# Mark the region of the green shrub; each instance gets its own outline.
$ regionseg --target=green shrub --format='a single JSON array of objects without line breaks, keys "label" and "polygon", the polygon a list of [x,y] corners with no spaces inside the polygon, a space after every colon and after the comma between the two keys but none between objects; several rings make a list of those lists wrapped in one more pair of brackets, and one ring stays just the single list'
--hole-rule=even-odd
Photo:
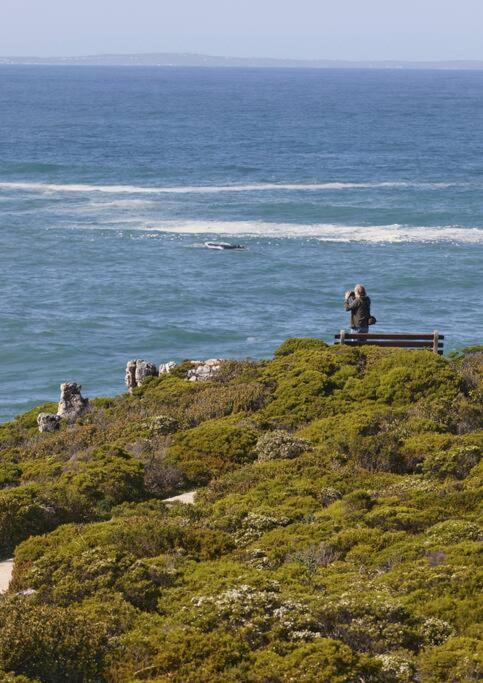
[{"label": "green shrub", "polygon": [[11,554],[15,546],[30,535],[42,533],[54,528],[59,522],[59,518],[55,509],[44,502],[41,497],[39,489],[34,486],[21,486],[10,489],[0,491],[0,556],[7,556]]},{"label": "green shrub", "polygon": [[409,657],[409,653],[404,652],[390,653],[376,655],[375,659],[381,667],[380,674],[380,679],[388,683],[413,683],[417,678],[416,666],[414,660]]},{"label": "green shrub", "polygon": [[[175,575],[164,566],[162,560],[158,563],[148,563],[138,559],[132,554],[115,550],[111,547],[94,547],[84,549],[71,557],[55,558],[51,553],[36,561],[23,580],[23,584],[35,589],[42,598],[58,605],[65,606],[103,592],[111,591],[121,594],[126,601],[139,608],[148,611],[155,608],[162,588],[172,584]],[[15,585],[19,585],[18,578]]]},{"label": "green shrub", "polygon": [[414,351],[394,350],[383,353],[380,349],[368,348],[363,350],[366,358],[366,370],[363,377],[356,377],[349,379],[344,389],[350,400],[360,402],[368,399],[394,406],[409,406],[421,400],[454,399],[461,387],[461,380],[445,359],[429,351]]},{"label": "green shrub", "polygon": [[[0,670],[32,680],[124,683],[130,681],[237,683],[315,680],[381,683],[475,680],[481,675],[474,653],[481,620],[477,606],[480,556],[478,517],[481,492],[482,353],[465,353],[450,361],[430,353],[367,347],[328,346],[316,339],[293,339],[282,345],[270,362],[224,362],[213,380],[195,383],[177,376],[153,377],[130,395],[93,401],[87,416],[55,433],[38,434],[35,410],[0,428],[0,539],[4,555],[16,554],[9,596],[0,597]],[[192,505],[164,504],[160,498],[206,483]]]},{"label": "green shrub", "polygon": [[0,680],[4,683],[40,683],[39,679],[33,679],[22,675],[18,676],[12,673],[8,673],[0,669]]},{"label": "green shrub", "polygon": [[106,511],[116,504],[126,500],[136,500],[144,497],[143,466],[120,448],[103,447],[94,452],[92,459],[87,461],[75,460],[69,463],[65,471],[57,481],[53,492],[56,502],[68,512],[73,508],[74,514],[72,519],[79,519],[79,511],[85,510],[85,514],[90,515],[92,510]]},{"label": "green shrub", "polygon": [[402,505],[379,505],[366,515],[365,520],[368,525],[372,527],[378,527],[386,531],[397,531],[402,530],[414,533],[419,533],[429,526],[435,523],[439,516],[439,511],[435,510],[422,511],[416,508]]},{"label": "green shrub", "polygon": [[449,449],[457,438],[451,434],[443,433],[422,431],[417,433],[408,435],[404,440],[400,448],[401,455],[409,471],[419,471],[424,460],[438,452]]},{"label": "green shrub", "polygon": [[206,422],[197,427],[176,434],[168,453],[168,461],[174,464],[182,470],[189,481],[194,484],[205,484],[213,477],[230,470],[237,466],[255,460],[255,445],[257,441],[257,432],[253,429],[239,426],[234,418],[225,418]]},{"label": "green shrub", "polygon": [[313,421],[310,425],[300,431],[300,435],[311,440],[318,445],[322,452],[330,453],[341,462],[352,461],[359,466],[372,471],[385,471],[404,472],[411,468],[401,452],[401,448],[405,434],[404,429],[404,414],[399,411],[395,411],[375,405],[365,407],[355,409],[349,413]]},{"label": "green shrub", "polygon": [[426,530],[426,535],[437,543],[441,543],[446,545],[458,543],[469,540],[481,540],[482,532],[478,524],[456,519],[449,519],[438,523]]},{"label": "green shrub", "polygon": [[80,683],[97,682],[102,679],[103,662],[107,647],[106,629],[102,623],[92,623],[81,614],[70,608],[66,609],[44,605],[36,605],[27,599],[15,598],[0,604],[0,665],[6,670],[36,678],[48,683]]},{"label": "green shrub", "polygon": [[469,473],[473,467],[478,464],[481,458],[481,449],[477,446],[462,446],[453,448],[449,451],[442,451],[430,454],[424,461],[422,465],[422,471],[429,476],[441,479],[448,477],[454,477],[457,479],[464,479]]},{"label": "green shrub", "polygon": [[296,427],[325,414],[333,414],[330,399],[336,390],[343,388],[350,377],[357,376],[359,372],[357,351],[341,347],[335,350],[317,341],[314,343],[300,344],[296,350],[277,354],[272,362],[268,364],[263,373],[264,380],[274,385],[272,399],[261,412],[261,419],[275,425],[291,428]]},{"label": "green shrub", "polygon": [[313,338],[289,338],[277,348],[274,354],[275,358],[291,355],[296,352],[301,351],[322,350],[327,348],[327,344],[321,340]]},{"label": "green shrub", "polygon": [[375,503],[373,496],[368,491],[360,489],[356,489],[344,497],[344,503],[351,512],[359,513],[362,511],[368,511],[372,509]]},{"label": "green shrub", "polygon": [[428,683],[452,683],[456,681],[463,681],[468,682],[481,680],[483,669],[483,656],[481,650],[481,642],[475,639],[462,637],[453,637],[438,647],[423,650],[419,659],[419,668],[424,681]]},{"label": "green shrub", "polygon": [[144,463],[144,488],[147,495],[163,498],[174,495],[183,489],[187,483],[186,477],[180,468],[167,464],[165,454],[149,456]]},{"label": "green shrub", "polygon": [[150,618],[121,639],[121,646],[124,657],[122,661],[113,653],[108,671],[109,679],[124,681],[145,680],[146,676],[157,681],[173,681],[177,683],[196,683],[200,681],[208,681],[216,683],[237,683],[240,679],[235,670],[236,665],[248,655],[249,650],[246,644],[240,636],[227,633],[221,629],[204,633],[188,625],[182,626],[172,625],[168,628],[157,620]]},{"label": "green shrub", "polygon": [[302,683],[345,683],[358,680],[382,680],[377,677],[379,667],[376,661],[356,654],[348,647],[339,641],[325,638],[321,638],[311,643],[302,645],[289,652],[284,656],[270,649],[263,650],[256,654],[253,667],[248,676],[248,681],[255,683],[262,681],[273,683],[289,683],[296,681]]},{"label": "green shrub", "polygon": [[21,464],[21,472],[22,484],[32,484],[36,483],[46,485],[51,483],[61,476],[63,469],[63,464],[54,456],[35,458],[34,460],[24,460]]},{"label": "green shrub", "polygon": [[19,484],[22,471],[18,465],[13,463],[0,463],[0,489],[4,488],[8,486],[14,486]]},{"label": "green shrub", "polygon": [[143,424],[143,426],[151,436],[158,435],[165,435],[173,433],[177,431],[179,427],[178,421],[174,418],[168,415],[156,415]]},{"label": "green shrub", "polygon": [[427,620],[417,620],[400,601],[392,599],[386,592],[345,593],[339,598],[326,601],[318,610],[317,618],[326,634],[343,641],[355,651],[382,654],[392,650],[404,649],[416,651],[425,643],[432,644],[436,641],[443,642],[451,632],[450,627],[440,620],[433,619],[430,624]]},{"label": "green shrub", "polygon": [[269,633],[278,639],[293,641],[311,639],[320,634],[316,620],[308,607],[298,601],[282,596],[278,584],[262,589],[243,584],[214,595],[200,596],[193,599],[193,606],[190,623],[203,631],[210,631],[221,626],[229,632],[240,629],[251,647],[258,647],[266,642]]},{"label": "green shrub", "polygon": [[188,425],[195,426],[204,421],[248,411],[255,411],[262,407],[266,399],[267,391],[265,386],[260,382],[224,384],[218,381],[214,383],[202,383],[201,389],[191,396],[189,401],[183,407],[185,419]]},{"label": "green shrub", "polygon": [[309,448],[309,442],[295,437],[287,432],[280,430],[276,430],[268,432],[258,439],[256,446],[256,451],[258,455],[258,460],[262,461],[278,459],[293,458],[299,455]]},{"label": "green shrub", "polygon": [[[188,525],[186,518],[170,518],[164,513],[144,509],[136,516],[116,516],[112,521],[91,525],[79,526],[67,525],[60,527],[47,536],[31,537],[16,549],[13,587],[16,591],[34,588],[42,596],[63,605],[93,594],[100,590],[114,590],[123,594],[127,600],[137,605],[146,593],[146,601],[143,607],[150,609],[159,589],[171,582],[172,561],[164,555],[199,561],[213,559],[233,550],[234,542],[227,533],[206,528],[194,522]],[[158,563],[150,560],[159,557]]]}]

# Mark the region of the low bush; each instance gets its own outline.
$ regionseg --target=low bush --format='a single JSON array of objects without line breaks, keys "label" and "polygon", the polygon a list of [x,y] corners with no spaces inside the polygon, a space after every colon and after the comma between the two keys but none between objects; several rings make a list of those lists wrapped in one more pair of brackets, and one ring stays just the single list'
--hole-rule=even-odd
[{"label": "low bush", "polygon": [[14,598],[0,604],[0,664],[5,670],[39,679],[46,683],[63,683],[67,680],[73,683],[96,683],[102,675],[103,662],[107,647],[107,637],[105,625],[101,623],[94,624],[72,608],[65,609],[47,605],[34,605],[28,599]]},{"label": "low bush", "polygon": [[190,483],[197,485],[205,484],[214,477],[255,459],[255,447],[257,440],[257,432],[253,429],[240,426],[235,418],[224,418],[226,419],[210,420],[194,428],[176,434],[168,453],[168,461],[181,469]]},{"label": "low bush", "polygon": [[481,642],[472,638],[456,637],[448,640],[438,647],[423,650],[419,658],[419,669],[424,681],[431,683],[452,683],[456,681],[463,681],[467,682],[480,680],[483,672],[483,656],[481,652]]},{"label": "low bush", "polygon": [[[293,339],[282,344],[271,361],[224,362],[210,382],[194,382],[172,375],[152,378],[130,395],[91,401],[91,410],[73,425],[62,424],[58,433],[38,433],[36,420],[39,408],[0,428],[0,542],[4,557],[16,556],[9,592],[0,597],[0,678],[15,683],[39,682],[127,683],[148,680],[181,683],[288,683],[292,681],[364,681],[368,683],[407,683],[415,681],[477,681],[482,675],[477,654],[480,618],[478,609],[480,549],[481,439],[483,352],[467,351],[450,360],[430,353],[367,347],[328,346],[319,340]],[[160,499],[191,487],[198,489],[194,505],[165,503]]]},{"label": "low bush", "polygon": [[422,464],[422,471],[429,476],[444,479],[447,477],[453,477],[457,479],[463,479],[470,473],[471,469],[481,461],[481,449],[477,446],[460,446],[447,451],[438,451],[429,455]]},{"label": "low bush", "polygon": [[345,683],[349,681],[363,680],[380,681],[384,680],[379,675],[380,667],[377,661],[356,654],[348,647],[339,641],[325,638],[320,638],[311,643],[302,645],[283,654],[278,653],[272,649],[264,649],[255,656],[253,667],[247,679],[250,683],[257,683],[261,681],[270,681],[270,683],[289,683],[293,681],[304,683]]},{"label": "low bush", "polygon": [[148,432],[150,436],[170,434],[176,432],[179,428],[179,422],[174,418],[168,415],[156,415],[143,424],[143,426]]},{"label": "low bush", "polygon": [[0,491],[0,556],[10,556],[15,546],[29,536],[33,534],[43,533],[54,528],[59,523],[60,517],[57,511],[43,500],[40,490],[34,486],[19,486],[14,488]]},{"label": "low bush", "polygon": [[265,434],[259,438],[256,444],[256,451],[260,462],[277,459],[294,458],[309,448],[309,442],[295,437],[287,432],[280,430],[275,430]]}]

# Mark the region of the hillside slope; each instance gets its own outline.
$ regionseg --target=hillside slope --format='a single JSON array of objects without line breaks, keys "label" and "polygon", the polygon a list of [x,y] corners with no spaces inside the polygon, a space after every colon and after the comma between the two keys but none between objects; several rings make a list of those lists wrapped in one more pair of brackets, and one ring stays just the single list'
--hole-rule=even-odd
[{"label": "hillside slope", "polygon": [[[483,352],[471,349],[451,360],[426,352],[328,346],[316,339],[290,339],[277,350],[271,362],[226,361],[213,382],[187,382],[183,364],[162,378],[151,378],[131,395],[93,400],[91,410],[71,426],[63,424],[59,432],[38,434],[35,416],[54,407],[46,405],[0,427],[0,541],[2,557],[16,555],[10,592],[0,598],[0,667],[5,681],[82,682],[300,682],[477,681],[481,675],[478,634],[478,593],[481,581],[478,515],[480,499],[483,392]],[[195,505],[165,504],[160,499],[198,488]]]}]

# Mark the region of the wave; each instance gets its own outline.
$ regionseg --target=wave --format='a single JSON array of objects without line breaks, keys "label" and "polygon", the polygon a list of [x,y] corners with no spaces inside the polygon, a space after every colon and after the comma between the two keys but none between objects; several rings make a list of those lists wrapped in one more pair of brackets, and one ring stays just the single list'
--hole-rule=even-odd
[{"label": "wave", "polygon": [[298,237],[313,238],[320,241],[345,242],[398,243],[411,242],[445,242],[483,244],[483,230],[479,228],[472,228],[457,226],[443,226],[435,227],[395,225],[375,226],[366,226],[327,224],[301,224],[248,221],[190,221],[188,222],[166,222],[160,225],[143,228],[151,231],[180,234],[259,237],[266,238],[294,238]]},{"label": "wave", "polygon": [[331,191],[357,189],[412,188],[417,189],[443,189],[459,185],[458,183],[442,182],[434,182],[384,181],[386,182],[338,182],[316,183],[262,183],[230,185],[184,186],[164,186],[158,187],[127,185],[60,184],[35,182],[0,182],[0,189],[49,193],[102,193],[115,195],[120,194],[211,194],[237,192],[289,191]]},{"label": "wave", "polygon": [[136,199],[116,199],[109,201],[104,201],[106,200],[95,202],[96,201],[89,202],[88,207],[91,210],[122,207],[120,208],[135,207],[146,207],[151,205],[154,203],[150,200],[146,199]]}]

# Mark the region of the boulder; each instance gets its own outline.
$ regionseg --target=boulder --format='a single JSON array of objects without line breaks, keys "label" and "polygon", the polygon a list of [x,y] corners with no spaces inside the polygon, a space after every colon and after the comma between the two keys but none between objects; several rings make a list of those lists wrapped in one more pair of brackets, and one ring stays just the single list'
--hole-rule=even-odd
[{"label": "boulder", "polygon": [[159,374],[160,376],[164,374],[170,374],[173,368],[176,367],[176,363],[174,361],[170,361],[159,366]]},{"label": "boulder", "polygon": [[128,361],[125,372],[125,383],[131,393],[134,388],[142,385],[145,381],[147,377],[154,376],[158,374],[157,368],[155,364],[146,361],[142,359],[137,359]]},{"label": "boulder", "polygon": [[218,371],[222,362],[222,359],[213,358],[215,359],[209,359],[205,361],[191,361],[193,368],[188,370],[187,377],[188,381],[205,381],[211,379]]},{"label": "boulder", "polygon": [[60,387],[61,394],[57,414],[59,417],[67,419],[71,423],[84,414],[89,408],[89,402],[87,398],[83,398],[81,394],[81,386],[75,383],[63,383]]},{"label": "boulder", "polygon": [[61,417],[56,414],[45,413],[41,412],[37,417],[37,421],[39,432],[53,432],[59,429]]}]

